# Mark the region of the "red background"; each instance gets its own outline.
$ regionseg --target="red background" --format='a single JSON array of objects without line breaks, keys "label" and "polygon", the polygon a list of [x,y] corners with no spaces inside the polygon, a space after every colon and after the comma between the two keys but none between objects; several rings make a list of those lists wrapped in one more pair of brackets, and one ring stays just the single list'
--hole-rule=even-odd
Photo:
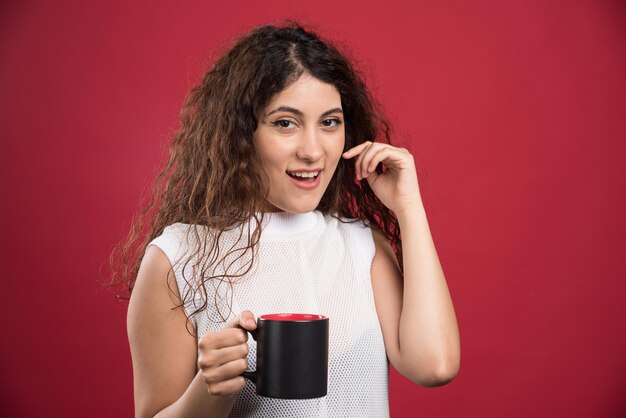
[{"label": "red background", "polygon": [[415,386],[393,371],[389,390],[393,417],[617,417],[625,414],[625,368],[626,186],[626,7],[619,1],[404,1],[375,3],[326,1],[216,2],[206,0],[183,3],[176,1],[33,1],[3,2],[0,9],[1,247],[3,274],[0,313],[4,319],[0,347],[0,415],[8,417],[132,417],[132,374],[125,328],[125,307],[96,283],[107,276],[106,259],[113,244],[125,234],[142,189],[146,188],[163,158],[162,146],[175,127],[183,97],[206,67],[238,35],[251,27],[290,17],[314,26],[349,52],[397,127],[396,139],[407,138],[419,167],[420,182],[430,224],[456,308],[462,340],[461,374],[447,386],[429,389]]}]

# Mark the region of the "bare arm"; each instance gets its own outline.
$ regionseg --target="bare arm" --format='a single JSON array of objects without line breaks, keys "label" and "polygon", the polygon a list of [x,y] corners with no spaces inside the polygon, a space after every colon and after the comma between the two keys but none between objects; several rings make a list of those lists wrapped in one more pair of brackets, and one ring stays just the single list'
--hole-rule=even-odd
[{"label": "bare arm", "polygon": [[371,268],[372,282],[377,310],[384,337],[386,351],[391,362],[398,371],[416,383],[427,387],[443,385],[451,381],[458,373],[460,362],[459,334],[453,306],[445,280],[428,227],[425,214],[417,210],[408,221],[399,218],[403,240],[404,278],[401,273],[393,252],[386,240],[379,232],[374,231],[376,254]]},{"label": "bare arm", "polygon": [[[376,250],[371,269],[372,283],[376,307],[383,334],[387,354],[391,362],[398,371],[416,383],[425,386],[438,386],[451,381],[458,373],[460,362],[460,341],[458,327],[450,295],[431,235],[421,198],[413,158],[407,150],[380,143],[374,143],[367,141],[345,152],[343,157],[349,159],[356,158],[355,169],[357,181],[365,178],[378,198],[396,214],[401,232],[404,276],[400,270],[392,250],[384,237],[374,230]],[[376,168],[381,162],[387,169],[382,173],[377,173]]]},{"label": "bare arm", "polygon": [[[196,338],[188,333],[186,326],[186,317],[182,307],[175,308],[181,302],[169,260],[159,248],[151,245],[147,250],[141,265],[129,305],[127,321],[129,341],[131,350],[134,377],[135,417],[226,417],[234,404],[236,391],[225,396],[211,396],[201,370],[197,372],[197,362],[198,344]],[[168,272],[169,274],[174,297],[168,286]],[[244,378],[240,378],[242,387]]]}]

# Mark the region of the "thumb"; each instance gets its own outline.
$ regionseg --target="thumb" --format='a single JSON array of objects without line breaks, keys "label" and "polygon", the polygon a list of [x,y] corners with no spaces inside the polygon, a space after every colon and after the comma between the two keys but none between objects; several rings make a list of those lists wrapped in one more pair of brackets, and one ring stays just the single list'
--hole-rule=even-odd
[{"label": "thumb", "polygon": [[366,178],[367,181],[370,186],[374,186],[373,185],[376,181],[380,175],[376,170],[372,171]]},{"label": "thumb", "polygon": [[242,328],[251,331],[257,328],[257,326],[254,315],[251,311],[245,310],[241,312],[227,324],[227,327],[238,328]]}]

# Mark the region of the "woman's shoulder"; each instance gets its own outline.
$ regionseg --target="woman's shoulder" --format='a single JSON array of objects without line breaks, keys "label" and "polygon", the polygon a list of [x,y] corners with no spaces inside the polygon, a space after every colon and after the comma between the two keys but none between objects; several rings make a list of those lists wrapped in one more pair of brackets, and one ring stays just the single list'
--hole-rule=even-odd
[{"label": "woman's shoulder", "polygon": [[180,222],[175,222],[164,227],[160,235],[159,235],[154,239],[164,237],[168,239],[174,239],[180,242],[185,241],[189,241],[202,240],[209,229],[205,226],[196,224],[191,224]]},{"label": "woman's shoulder", "polygon": [[146,250],[151,246],[155,246],[161,249],[168,257],[173,266],[188,250],[191,242],[202,238],[198,238],[205,232],[201,228],[194,228],[194,225],[178,222],[165,226],[159,235],[155,236],[146,246]]},{"label": "woman's shoulder", "polygon": [[351,249],[352,254],[363,261],[368,268],[371,264],[375,251],[375,245],[373,237],[373,230],[370,226],[370,222],[366,219],[353,218],[328,215],[323,215],[328,225],[332,224],[343,238],[342,239],[347,247]]},{"label": "woman's shoulder", "polygon": [[180,222],[176,222],[168,225],[163,228],[161,235],[178,235],[190,233],[188,232],[195,227],[194,225]]}]

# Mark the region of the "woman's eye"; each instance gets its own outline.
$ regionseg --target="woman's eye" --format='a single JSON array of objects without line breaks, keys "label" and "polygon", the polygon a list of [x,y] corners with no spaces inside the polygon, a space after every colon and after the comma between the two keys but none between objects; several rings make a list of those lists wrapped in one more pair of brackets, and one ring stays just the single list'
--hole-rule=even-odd
[{"label": "woman's eye", "polygon": [[331,119],[327,119],[321,122],[324,127],[335,127],[341,124],[342,123],[339,119],[335,119],[333,118]]},{"label": "woman's eye", "polygon": [[286,120],[278,120],[278,121],[271,123],[274,125],[280,127],[278,128],[287,129],[292,128],[294,124],[292,121]]}]

